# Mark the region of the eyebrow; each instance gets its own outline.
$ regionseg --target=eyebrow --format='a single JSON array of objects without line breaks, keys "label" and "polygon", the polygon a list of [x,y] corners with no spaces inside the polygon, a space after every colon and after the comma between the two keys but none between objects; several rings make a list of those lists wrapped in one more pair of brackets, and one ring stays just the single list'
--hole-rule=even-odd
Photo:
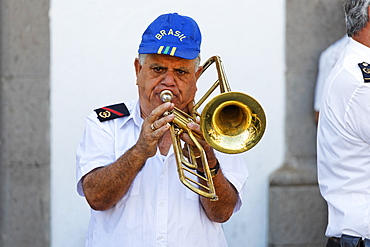
[{"label": "eyebrow", "polygon": [[154,64],[150,64],[149,67],[152,68],[159,67],[164,68],[168,68],[162,65],[157,63],[152,63]]},{"label": "eyebrow", "polygon": [[[157,67],[167,69],[169,68],[158,63],[154,63],[149,65],[150,68],[155,68]],[[188,67],[184,67],[182,66],[178,68],[174,68],[174,70],[178,71],[179,70],[185,71],[185,72],[189,73],[189,71],[190,71]]]}]

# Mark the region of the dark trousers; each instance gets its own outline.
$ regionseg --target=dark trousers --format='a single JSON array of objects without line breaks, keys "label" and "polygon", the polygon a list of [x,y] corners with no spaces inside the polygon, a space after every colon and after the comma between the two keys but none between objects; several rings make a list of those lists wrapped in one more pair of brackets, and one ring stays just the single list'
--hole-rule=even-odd
[{"label": "dark trousers", "polygon": [[329,238],[327,243],[326,247],[370,247],[370,240],[368,239],[362,240],[362,238],[345,235],[341,235],[343,236],[339,239],[340,238]]},{"label": "dark trousers", "polygon": [[341,247],[340,243],[335,242],[332,238],[328,238],[327,244],[326,247]]}]

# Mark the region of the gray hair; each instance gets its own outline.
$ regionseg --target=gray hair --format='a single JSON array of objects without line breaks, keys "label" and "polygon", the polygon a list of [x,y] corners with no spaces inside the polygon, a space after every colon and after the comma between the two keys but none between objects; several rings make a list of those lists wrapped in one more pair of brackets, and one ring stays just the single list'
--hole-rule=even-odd
[{"label": "gray hair", "polygon": [[355,35],[365,27],[369,21],[368,8],[370,4],[370,0],[345,0],[344,3],[345,20],[346,22],[347,34],[350,38],[351,37]]},{"label": "gray hair", "polygon": [[[147,56],[147,54],[138,54],[138,58],[141,65],[143,65]],[[195,70],[197,70],[200,64],[201,58],[200,54],[194,59],[195,65]]]}]

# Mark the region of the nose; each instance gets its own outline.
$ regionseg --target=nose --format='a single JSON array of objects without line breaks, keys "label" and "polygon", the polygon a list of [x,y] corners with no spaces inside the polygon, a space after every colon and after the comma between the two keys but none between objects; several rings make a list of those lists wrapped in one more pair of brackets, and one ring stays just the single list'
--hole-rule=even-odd
[{"label": "nose", "polygon": [[171,86],[175,85],[175,76],[173,72],[171,71],[167,71],[167,73],[165,73],[163,78],[162,79],[161,83],[167,86]]}]

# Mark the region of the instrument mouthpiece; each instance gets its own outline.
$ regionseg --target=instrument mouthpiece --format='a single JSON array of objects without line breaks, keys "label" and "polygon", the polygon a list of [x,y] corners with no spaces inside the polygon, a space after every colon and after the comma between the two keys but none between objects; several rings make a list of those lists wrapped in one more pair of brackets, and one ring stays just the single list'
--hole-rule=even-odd
[{"label": "instrument mouthpiece", "polygon": [[169,90],[164,90],[160,93],[160,97],[163,102],[169,102],[171,101],[173,97],[173,93]]}]

